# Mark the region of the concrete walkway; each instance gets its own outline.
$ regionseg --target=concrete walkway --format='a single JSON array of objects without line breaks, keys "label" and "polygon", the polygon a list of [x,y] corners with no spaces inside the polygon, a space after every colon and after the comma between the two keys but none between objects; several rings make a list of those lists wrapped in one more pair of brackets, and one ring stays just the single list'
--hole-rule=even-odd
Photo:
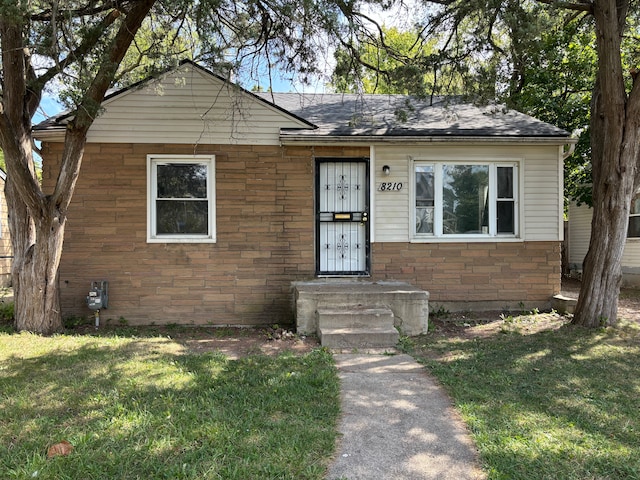
[{"label": "concrete walkway", "polygon": [[427,479],[450,480],[473,480],[485,478],[478,466],[476,450],[465,427],[451,407],[450,400],[424,369],[412,357],[403,354],[395,355],[335,354],[341,382],[342,417],[339,429],[342,437],[339,441],[335,459],[329,469],[327,480],[420,480]]}]

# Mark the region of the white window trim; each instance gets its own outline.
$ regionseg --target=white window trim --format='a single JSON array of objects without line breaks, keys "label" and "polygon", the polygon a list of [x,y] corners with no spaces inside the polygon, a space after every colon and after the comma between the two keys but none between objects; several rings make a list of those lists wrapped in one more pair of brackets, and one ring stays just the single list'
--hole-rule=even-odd
[{"label": "white window trim", "polygon": [[[409,227],[410,239],[411,243],[447,242],[445,241],[456,242],[462,241],[469,242],[499,242],[522,241],[521,231],[523,231],[521,201],[523,176],[522,159],[516,159],[476,158],[471,160],[463,158],[442,158],[412,157],[410,163],[410,181],[411,189],[409,197],[410,205],[410,222]],[[489,208],[489,216],[492,220],[490,225],[488,234],[443,234],[437,232],[442,232],[442,187],[442,171],[442,165],[489,165],[489,183],[494,187],[490,189]],[[434,234],[419,234],[415,233],[416,217],[415,199],[416,165],[434,165]],[[496,212],[497,192],[497,170],[498,166],[513,167],[514,191],[514,234],[497,234]]]},{"label": "white window trim", "polygon": [[[629,230],[627,230],[626,240],[636,242],[640,241],[640,236],[629,236]],[[628,221],[630,224],[632,218],[636,217],[640,217],[640,212],[636,213],[632,213],[632,208],[630,208],[628,217]],[[639,196],[640,196],[640,192],[636,192],[632,198],[632,206],[635,199]]]},{"label": "white window trim", "polygon": [[[147,157],[147,243],[216,243],[216,222],[215,155],[182,155],[160,154],[149,154]],[[156,221],[155,214],[155,198],[156,172],[155,165],[163,163],[199,163],[207,165],[207,193],[209,202],[208,206],[209,220],[208,218],[209,232],[205,235],[177,235],[173,234],[169,235],[156,235],[155,230]]]}]

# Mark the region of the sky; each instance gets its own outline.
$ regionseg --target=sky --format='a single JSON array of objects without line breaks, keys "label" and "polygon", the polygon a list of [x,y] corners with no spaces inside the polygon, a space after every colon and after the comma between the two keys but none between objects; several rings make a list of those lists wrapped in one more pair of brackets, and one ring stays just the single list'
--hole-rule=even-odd
[{"label": "sky", "polygon": [[64,107],[58,103],[56,99],[49,94],[45,94],[42,99],[38,110],[35,116],[34,115],[33,123],[38,123],[49,117],[54,115],[62,111]]}]

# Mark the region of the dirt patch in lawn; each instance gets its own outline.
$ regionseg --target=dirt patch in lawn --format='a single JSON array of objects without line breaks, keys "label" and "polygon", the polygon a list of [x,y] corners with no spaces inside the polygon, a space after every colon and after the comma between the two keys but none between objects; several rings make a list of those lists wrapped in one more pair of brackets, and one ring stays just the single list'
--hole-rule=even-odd
[{"label": "dirt patch in lawn", "polygon": [[[231,358],[237,358],[253,354],[277,355],[284,352],[304,354],[320,346],[316,336],[299,336],[290,331],[278,328],[219,328],[167,327],[160,329],[163,333],[182,345],[189,351],[194,353],[216,351],[220,352]],[[439,317],[433,315],[430,319],[430,334],[464,338],[487,337],[506,331],[516,331],[523,334],[533,334],[540,331],[558,329],[571,322],[571,316],[559,314],[555,312],[515,312],[488,311],[484,312],[463,312],[453,313]],[[620,294],[619,307],[619,318],[640,323],[640,289],[623,289]],[[581,282],[571,279],[564,279],[562,287],[562,294],[569,297],[577,298]]]},{"label": "dirt patch in lawn", "polygon": [[[465,338],[488,337],[500,332],[511,331],[517,331],[524,334],[533,334],[540,331],[557,329],[571,322],[571,315],[561,315],[555,312],[533,312],[527,311],[517,312],[484,311],[482,312],[457,312],[431,316],[429,320],[430,324],[430,332],[436,335]],[[623,288],[619,296],[618,313],[618,319],[640,323],[640,289]],[[563,279],[561,295],[571,298],[577,298],[580,290],[580,282],[575,279]]]},{"label": "dirt patch in lawn", "polygon": [[290,331],[282,329],[260,328],[225,328],[218,332],[208,329],[198,328],[197,331],[186,331],[175,334],[171,337],[183,345],[191,352],[196,353],[216,351],[222,353],[228,357],[234,359],[255,354],[274,356],[287,352],[298,354],[306,354],[315,348],[319,347],[319,340],[314,336],[303,336],[297,335]]},{"label": "dirt patch in lawn", "polygon": [[496,311],[489,311],[485,312],[457,313],[430,318],[430,334],[445,336],[451,338],[457,337],[462,339],[479,338],[487,338],[495,335],[500,332],[515,331],[525,334],[532,334],[545,330],[557,329],[570,322],[570,317],[551,312],[539,313],[533,313],[525,312],[521,314],[507,313]]},{"label": "dirt patch in lawn", "polygon": [[[622,288],[619,296],[618,309],[618,318],[626,320],[640,323],[640,289],[636,288]],[[562,294],[571,298],[578,298],[581,283],[574,279],[563,279],[562,288]]]},{"label": "dirt patch in lawn", "polygon": [[268,328],[204,327],[180,326],[155,326],[141,327],[104,325],[97,330],[92,325],[80,325],[66,330],[68,334],[133,337],[142,338],[162,338],[176,343],[182,347],[185,353],[196,353],[219,352],[231,359],[235,359],[258,354],[274,356],[287,352],[298,354],[305,354],[320,346],[318,339],[314,336],[295,335],[292,331],[280,328]]}]

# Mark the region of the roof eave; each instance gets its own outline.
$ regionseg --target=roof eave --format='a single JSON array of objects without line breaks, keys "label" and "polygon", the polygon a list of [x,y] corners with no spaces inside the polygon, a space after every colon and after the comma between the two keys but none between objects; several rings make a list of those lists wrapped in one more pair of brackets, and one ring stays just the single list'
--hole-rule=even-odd
[{"label": "roof eave", "polygon": [[51,126],[43,128],[36,128],[38,126],[33,127],[32,132],[35,139],[39,141],[64,141],[65,136],[66,132],[66,126]]},{"label": "roof eave", "polygon": [[558,136],[435,136],[349,136],[322,136],[311,134],[280,135],[281,145],[326,145],[350,143],[367,144],[401,144],[410,143],[419,144],[426,143],[430,144],[439,143],[493,144],[545,145],[564,145],[577,143],[577,138]]}]

